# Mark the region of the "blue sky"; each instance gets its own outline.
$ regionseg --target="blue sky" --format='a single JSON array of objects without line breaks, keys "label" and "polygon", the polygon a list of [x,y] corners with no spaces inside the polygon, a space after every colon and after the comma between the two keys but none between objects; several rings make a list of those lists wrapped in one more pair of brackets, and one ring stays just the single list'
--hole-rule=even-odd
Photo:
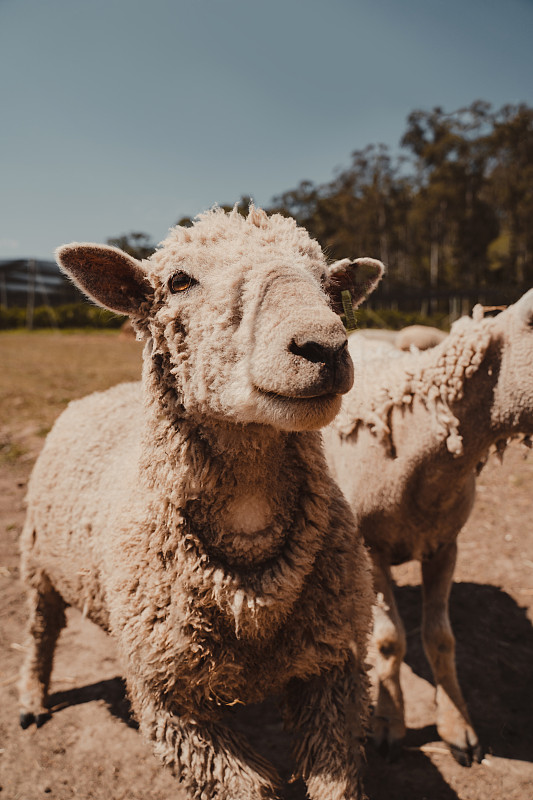
[{"label": "blue sky", "polygon": [[100,241],[133,230],[146,231],[157,243],[182,215],[193,215],[216,203],[234,202],[243,194],[251,194],[260,205],[306,178],[318,183],[330,180],[336,167],[348,165],[351,151],[379,141],[397,147],[409,111],[439,105],[450,111],[482,98],[499,107],[505,103],[533,102],[533,0],[243,0],[0,0],[0,258],[52,257],[53,248],[67,241]]}]

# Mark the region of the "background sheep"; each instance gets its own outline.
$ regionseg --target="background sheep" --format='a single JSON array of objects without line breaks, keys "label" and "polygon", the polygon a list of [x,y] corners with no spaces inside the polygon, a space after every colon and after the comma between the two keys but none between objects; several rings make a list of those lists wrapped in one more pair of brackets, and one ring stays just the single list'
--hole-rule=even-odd
[{"label": "background sheep", "polygon": [[394,341],[395,346],[401,350],[410,350],[413,346],[419,350],[425,350],[434,347],[442,342],[447,334],[435,327],[423,325],[410,325],[397,332]]},{"label": "background sheep", "polygon": [[364,328],[355,330],[351,335],[351,339],[356,339],[360,337],[373,342],[377,342],[389,344],[392,347],[394,347],[397,334],[397,331],[383,328]]},{"label": "background sheep", "polygon": [[437,729],[461,764],[480,759],[482,752],[457,681],[454,654],[455,646],[448,615],[448,601],[456,558],[456,538],[471,511],[474,500],[476,477],[492,444],[502,445],[510,435],[533,433],[533,289],[497,317],[483,319],[476,309],[473,317],[459,320],[444,343],[424,353],[399,354],[392,350],[380,352],[360,338],[351,337],[350,347],[356,368],[356,391],[346,395],[340,415],[325,432],[327,459],[356,516],[372,555],[378,603],[375,609],[374,636],[377,652],[378,696],[372,730],[376,744],[384,750],[397,750],[405,734],[404,711],[399,672],[406,648],[405,633],[395,604],[390,566],[414,559],[421,561],[423,590],[423,644],[436,681]]},{"label": "background sheep", "polygon": [[364,338],[373,341],[385,342],[399,349],[408,351],[413,346],[419,350],[425,350],[433,347],[443,341],[447,334],[443,331],[431,326],[421,325],[411,325],[397,331],[387,329],[371,328],[357,330],[352,336]]},{"label": "background sheep", "polygon": [[115,636],[123,659],[128,692],[142,731],[195,798],[273,798],[278,777],[221,719],[229,705],[258,701],[270,693],[283,693],[287,723],[294,729],[297,770],[306,780],[310,798],[360,798],[361,742],[366,711],[365,641],[371,613],[371,578],[362,541],[345,500],[329,476],[316,429],[332,420],[354,379],[343,326],[329,304],[340,309],[339,289],[349,288],[356,303],[379,281],[383,265],[369,259],[339,262],[328,271],[321,249],[294,221],[251,209],[247,219],[217,210],[202,216],[191,229],[175,228],[156,253],[142,263],[112,247],[74,243],[59,249],[59,262],[89,296],[110,309],[129,314],[145,344],[142,386],[128,383],[72,403],[56,423],[37,462],[30,485],[28,515],[22,538],[23,574],[29,587],[32,642],[22,671],[20,690],[22,727],[44,721],[54,646],[65,621],[64,607],[71,603]]}]

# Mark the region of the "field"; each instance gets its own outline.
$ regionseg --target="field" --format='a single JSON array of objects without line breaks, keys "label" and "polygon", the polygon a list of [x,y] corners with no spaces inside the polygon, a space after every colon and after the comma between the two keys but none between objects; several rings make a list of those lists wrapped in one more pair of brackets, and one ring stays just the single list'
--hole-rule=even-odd
[{"label": "field", "polygon": [[[70,400],[125,380],[137,379],[140,371],[140,347],[135,341],[121,340],[115,331],[88,334],[8,333],[0,335],[0,693],[0,792],[5,800],[37,800],[46,796],[59,800],[164,800],[184,797],[173,778],[155,760],[131,718],[112,641],[76,611],[69,611],[69,624],[60,639],[52,683],[53,718],[40,729],[19,729],[15,682],[24,651],[26,613],[23,590],[19,580],[17,544],[24,516],[23,502],[30,469],[53,421]],[[417,567],[412,563],[396,569],[398,600],[407,628],[409,650],[403,672],[409,730],[403,757],[390,765],[370,750],[366,783],[370,800],[528,800],[533,794],[533,455],[526,461],[524,448],[515,443],[507,449],[502,466],[493,456],[479,479],[477,505],[460,539],[460,556],[451,600],[452,622],[457,638],[458,673],[476,726],[488,753],[483,763],[467,770],[457,765],[437,737],[434,725],[433,691],[420,640],[420,596]],[[266,703],[236,717],[234,724],[245,729],[258,748],[276,763],[285,776],[289,775],[288,744],[273,706]],[[298,782],[286,787],[286,799],[303,800],[304,790]]]}]

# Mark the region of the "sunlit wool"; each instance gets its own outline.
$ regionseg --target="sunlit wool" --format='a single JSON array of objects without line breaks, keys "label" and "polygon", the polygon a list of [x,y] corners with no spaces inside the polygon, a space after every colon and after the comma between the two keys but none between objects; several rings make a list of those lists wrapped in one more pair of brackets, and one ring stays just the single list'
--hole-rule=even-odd
[{"label": "sunlit wool", "polygon": [[[111,247],[73,244],[60,249],[58,260],[90,297],[115,310],[129,313],[144,347],[142,384],[126,384],[70,404],[49,436],[31,479],[28,515],[22,541],[24,577],[30,589],[32,644],[20,681],[24,725],[44,712],[54,645],[64,621],[64,604],[76,606],[115,636],[122,656],[128,691],[143,733],[196,799],[256,800],[275,797],[276,771],[223,723],[228,707],[281,694],[288,724],[295,732],[296,771],[306,778],[310,798],[336,800],[362,798],[360,774],[362,738],[367,714],[367,690],[364,663],[371,612],[371,581],[366,552],[347,503],[327,471],[318,428],[331,421],[353,379],[342,323],[329,306],[337,289],[319,246],[292,220],[251,209],[247,218],[217,210],[202,215],[192,228],[175,228],[150,259],[141,263]],[[365,259],[333,267],[337,278],[344,276],[357,303],[381,277],[382,264]],[[334,377],[316,357],[318,344],[340,353]],[[171,290],[176,277],[187,289]]]},{"label": "sunlit wool", "polygon": [[482,755],[457,679],[454,658],[454,639],[448,616],[448,599],[456,557],[456,539],[474,504],[476,476],[494,445],[501,454],[509,437],[533,434],[533,289],[517,302],[495,318],[483,317],[482,307],[474,308],[473,318],[465,317],[455,323],[450,334],[441,344],[422,353],[403,354],[386,343],[375,344],[354,336],[350,348],[355,366],[355,390],[345,396],[341,412],[324,433],[327,461],[352,507],[373,559],[375,584],[380,600],[375,610],[374,634],[380,691],[373,722],[375,740],[379,746],[396,748],[405,734],[403,701],[398,674],[406,649],[405,633],[394,601],[390,565],[414,559],[421,561],[424,591],[423,640],[437,686],[437,727],[442,738],[450,744],[460,762],[468,764]]}]

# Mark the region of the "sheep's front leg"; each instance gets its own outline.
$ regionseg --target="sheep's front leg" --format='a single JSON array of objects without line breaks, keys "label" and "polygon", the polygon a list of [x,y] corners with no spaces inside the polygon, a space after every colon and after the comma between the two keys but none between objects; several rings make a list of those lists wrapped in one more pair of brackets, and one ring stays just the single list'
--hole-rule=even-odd
[{"label": "sheep's front leg", "polygon": [[372,722],[372,737],[375,745],[382,754],[392,759],[400,753],[405,735],[404,704],[400,681],[400,668],[406,652],[406,639],[404,627],[398,611],[394,595],[394,585],[389,565],[376,553],[371,553],[373,563],[374,585],[376,596],[374,608],[374,622],[372,639],[376,654],[377,690],[377,699]]},{"label": "sheep's front leg", "polygon": [[469,718],[468,711],[457,680],[455,660],[455,641],[451,627],[448,612],[448,603],[456,559],[457,547],[455,543],[442,548],[430,559],[425,560],[422,564],[423,596],[423,639],[425,651],[433,672],[436,686],[437,720],[437,728],[440,736],[449,746],[457,761],[464,766],[470,766],[473,760],[480,761],[482,757],[482,749]]},{"label": "sheep's front leg", "polygon": [[366,673],[354,656],[350,656],[345,668],[337,669],[308,681],[293,680],[289,685],[286,694],[285,719],[295,736],[295,759],[298,772],[307,783],[308,797],[312,800],[363,800],[365,796],[362,784],[362,766],[364,762],[364,741],[366,725],[368,718],[368,681]]},{"label": "sheep's front leg", "polygon": [[153,701],[149,690],[141,693],[130,687],[130,696],[143,733],[152,742],[155,754],[170,768],[187,791],[191,799],[198,800],[275,800],[279,778],[274,768],[253,750],[242,737],[218,723],[204,723],[176,715],[168,708]]}]

